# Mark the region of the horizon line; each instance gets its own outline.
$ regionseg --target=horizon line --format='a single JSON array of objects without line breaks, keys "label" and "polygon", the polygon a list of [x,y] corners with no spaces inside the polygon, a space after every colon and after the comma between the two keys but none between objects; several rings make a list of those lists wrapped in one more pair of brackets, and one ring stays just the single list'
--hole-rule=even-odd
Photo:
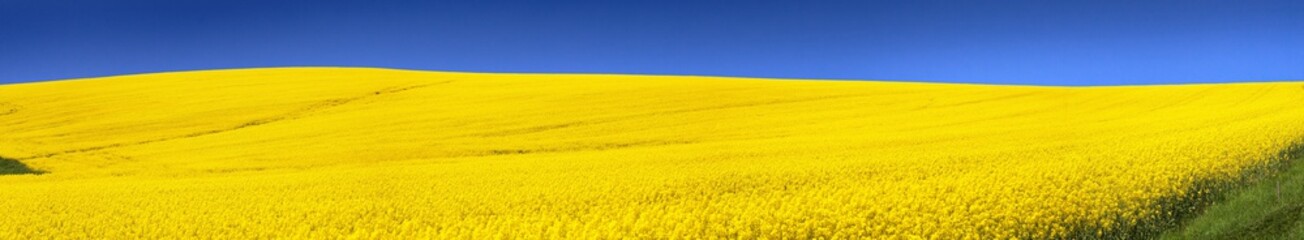
[{"label": "horizon line", "polygon": [[148,71],[56,79],[47,79],[0,83],[0,87],[14,85],[35,84],[70,81],[89,80],[104,78],[124,77],[148,75],[215,71],[261,70],[282,69],[362,69],[442,73],[477,74],[555,75],[619,76],[654,77],[690,77],[762,80],[805,81],[871,82],[931,84],[1030,87],[1079,88],[1108,87],[1184,86],[1199,85],[1250,84],[1283,83],[1304,83],[1304,79],[1270,79],[1240,80],[1209,82],[1140,83],[1134,84],[1072,85],[976,82],[908,79],[869,79],[835,78],[772,77],[731,75],[655,73],[580,72],[539,72],[517,71],[492,72],[482,71],[448,70],[425,69],[356,65],[272,65],[264,66],[193,69],[189,69],[165,71]]}]

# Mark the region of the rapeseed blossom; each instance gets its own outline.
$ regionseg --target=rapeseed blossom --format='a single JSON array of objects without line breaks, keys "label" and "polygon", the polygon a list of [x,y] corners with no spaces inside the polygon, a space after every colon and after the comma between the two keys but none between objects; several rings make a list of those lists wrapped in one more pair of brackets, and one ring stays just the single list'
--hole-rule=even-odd
[{"label": "rapeseed blossom", "polygon": [[596,75],[474,74],[338,68],[286,68],[167,73],[0,86],[0,141],[0,155],[48,173],[0,177],[0,239],[58,238],[63,239],[131,238],[584,239],[643,238],[672,239],[915,239],[1057,238],[1108,234],[1173,217],[1167,202],[1206,195],[1249,174],[1270,170],[1304,135],[1304,83],[1276,83],[1078,88],[875,82]]}]

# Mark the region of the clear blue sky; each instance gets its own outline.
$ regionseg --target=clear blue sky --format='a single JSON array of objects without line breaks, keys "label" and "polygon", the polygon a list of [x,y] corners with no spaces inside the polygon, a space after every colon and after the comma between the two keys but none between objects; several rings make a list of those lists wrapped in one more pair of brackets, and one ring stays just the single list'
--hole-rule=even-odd
[{"label": "clear blue sky", "polygon": [[574,72],[743,76],[762,77],[903,80],[1064,85],[1096,85],[1291,80],[1304,79],[1304,1],[801,1],[779,2],[751,1],[353,1],[136,0],[98,1],[0,0],[0,83],[181,70],[281,66],[362,66],[438,70],[498,72]]}]

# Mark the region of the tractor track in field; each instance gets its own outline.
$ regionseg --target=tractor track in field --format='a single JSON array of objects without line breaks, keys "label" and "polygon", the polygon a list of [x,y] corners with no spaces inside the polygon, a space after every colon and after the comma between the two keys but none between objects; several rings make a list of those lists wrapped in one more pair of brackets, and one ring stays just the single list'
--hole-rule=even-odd
[{"label": "tractor track in field", "polygon": [[845,94],[843,95],[837,95],[790,99],[784,99],[743,103],[728,104],[716,106],[682,109],[668,110],[597,118],[593,119],[527,127],[502,130],[456,136],[451,138],[468,137],[502,137],[542,132],[554,130],[574,127],[623,121],[661,115],[668,115],[720,110],[755,107],[819,101],[843,99],[861,97],[874,97],[874,95],[852,94]]},{"label": "tractor track in field", "polygon": [[436,85],[451,83],[450,81],[421,85],[385,88],[350,97],[323,100],[282,114],[248,121],[229,127],[197,132],[176,136],[139,141],[112,144],[55,152],[30,156],[20,159],[36,159],[53,157],[62,155],[79,153],[162,142],[199,137],[234,131],[285,121],[303,118],[330,109],[360,101],[404,92]]},{"label": "tractor track in field", "polygon": [[1,116],[11,115],[17,113],[19,110],[19,106],[11,103],[4,102],[0,102],[0,116]]}]

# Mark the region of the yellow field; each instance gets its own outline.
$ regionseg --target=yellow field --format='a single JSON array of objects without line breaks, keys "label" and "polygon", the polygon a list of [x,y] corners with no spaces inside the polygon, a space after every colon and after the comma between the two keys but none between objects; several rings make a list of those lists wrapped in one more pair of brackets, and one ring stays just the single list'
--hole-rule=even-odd
[{"label": "yellow field", "polygon": [[1243,172],[1269,164],[1283,150],[1304,140],[1304,83],[1283,83],[1071,88],[839,81],[814,81],[652,76],[475,74],[338,68],[286,68],[167,73],[0,86],[0,156],[22,162],[46,175],[0,175],[0,239],[59,238],[82,239],[167,238],[451,238],[455,239],[532,238],[582,239],[639,238],[1037,238],[1122,229],[1167,217],[1159,201],[1187,195],[1199,183],[1236,180]]}]

